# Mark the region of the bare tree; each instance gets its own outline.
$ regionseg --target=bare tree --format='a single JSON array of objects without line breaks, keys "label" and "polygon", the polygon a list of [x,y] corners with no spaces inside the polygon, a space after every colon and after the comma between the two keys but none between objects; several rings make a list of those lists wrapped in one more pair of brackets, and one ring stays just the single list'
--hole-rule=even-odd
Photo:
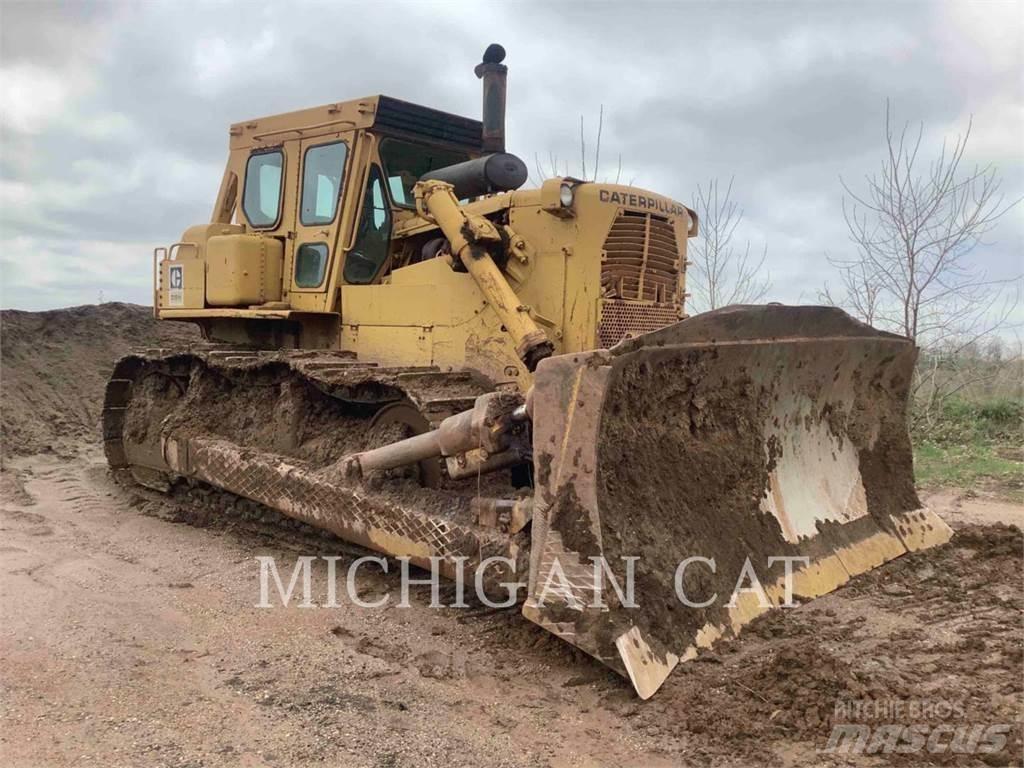
[{"label": "bare tree", "polygon": [[861,262],[848,264],[840,268],[839,275],[843,293],[840,299],[833,295],[827,283],[819,296],[824,303],[833,306],[844,306],[851,310],[855,316],[872,326],[879,324],[879,310],[882,297],[882,286],[874,280],[873,272],[869,264]]},{"label": "bare tree", "polygon": [[853,258],[828,258],[839,271],[842,293],[834,296],[826,287],[823,299],[849,308],[864,320],[901,333],[925,347],[938,348],[953,340],[965,345],[991,334],[1005,323],[1016,302],[1012,299],[993,311],[1011,280],[991,280],[969,258],[1002,216],[1018,201],[1006,203],[1000,191],[1001,181],[994,166],[962,168],[972,125],[950,145],[946,141],[931,162],[921,159],[923,124],[912,132],[908,123],[897,132],[889,102],[886,106],[886,154],[880,173],[866,177],[864,191],[858,192],[843,180],[843,215],[857,252]]},{"label": "bare tree", "polygon": [[[856,191],[843,179],[843,214],[857,254],[849,258],[827,257],[840,274],[838,294],[826,287],[820,297],[826,302],[847,308],[862,320],[909,337],[923,350],[914,388],[922,414],[927,419],[943,401],[980,381],[989,369],[975,366],[977,345],[1005,327],[1019,300],[1019,278],[991,279],[970,258],[1002,216],[1019,201],[1005,202],[997,169],[992,165],[968,167],[964,160],[972,125],[952,143],[944,142],[932,160],[922,158],[923,123],[914,130],[907,124],[897,131],[890,105],[887,101],[885,121],[886,152],[880,172],[866,177],[863,191]],[[1018,284],[1016,292],[1007,289]]]},{"label": "bare tree", "polygon": [[692,201],[700,223],[700,235],[688,244],[688,286],[692,295],[694,308],[698,311],[705,311],[732,304],[757,302],[765,296],[770,286],[770,277],[764,270],[767,253],[766,245],[759,254],[752,254],[749,240],[741,246],[734,242],[736,231],[743,219],[743,211],[732,197],[734,178],[730,179],[723,194],[717,179],[710,180],[706,187],[699,185]]},{"label": "bare tree", "polygon": [[[535,171],[539,181],[558,176],[573,176],[585,181],[597,181],[600,169],[604,115],[603,103],[599,111],[591,170],[588,174],[587,144],[584,115],[580,115],[579,147],[580,157],[578,173],[571,172],[569,161],[565,159],[560,159],[554,152],[549,152],[546,164],[542,162],[538,154],[535,154]],[[617,164],[614,176],[606,176],[600,181],[619,184],[622,172],[622,157],[620,153],[617,157]]]}]

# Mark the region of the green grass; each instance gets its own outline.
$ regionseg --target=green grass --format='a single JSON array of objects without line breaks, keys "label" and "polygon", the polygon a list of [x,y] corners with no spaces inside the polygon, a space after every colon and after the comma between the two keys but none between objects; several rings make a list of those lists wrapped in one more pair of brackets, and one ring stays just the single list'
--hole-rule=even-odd
[{"label": "green grass", "polygon": [[915,446],[915,473],[918,484],[925,487],[934,486],[951,486],[969,488],[985,485],[982,480],[994,481],[1008,492],[1017,491],[1023,497],[1019,486],[1024,485],[1024,464],[998,455],[994,446],[981,444],[942,447],[930,442],[924,442]]},{"label": "green grass", "polygon": [[918,484],[924,487],[949,486],[971,489],[985,489],[1017,502],[1024,502],[1024,405],[1018,401],[1006,399],[978,402],[955,399],[945,403],[940,411],[929,415],[914,413],[912,433],[914,441],[915,472]]}]

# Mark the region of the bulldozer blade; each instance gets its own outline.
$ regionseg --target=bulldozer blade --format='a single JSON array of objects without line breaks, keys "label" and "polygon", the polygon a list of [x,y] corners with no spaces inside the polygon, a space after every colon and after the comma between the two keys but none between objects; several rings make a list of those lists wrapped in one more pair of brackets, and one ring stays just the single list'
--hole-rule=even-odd
[{"label": "bulldozer blade", "polygon": [[690,660],[770,608],[796,604],[835,590],[853,577],[905,553],[947,542],[952,531],[916,496],[906,410],[916,351],[910,340],[870,328],[834,308],[769,306],[731,307],[695,317],[599,351],[553,357],[541,363],[536,372],[533,411],[536,478],[528,599],[523,614],[628,677],[642,699],[651,696],[679,662]]}]

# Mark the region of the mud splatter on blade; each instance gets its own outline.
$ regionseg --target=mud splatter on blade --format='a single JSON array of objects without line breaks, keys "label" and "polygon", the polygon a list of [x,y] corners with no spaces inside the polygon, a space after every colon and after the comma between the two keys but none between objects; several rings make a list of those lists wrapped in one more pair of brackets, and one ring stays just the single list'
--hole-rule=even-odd
[{"label": "mud splatter on blade", "polygon": [[[832,591],[856,575],[910,551],[946,542],[951,529],[917,500],[905,410],[916,351],[907,339],[870,328],[832,307],[728,307],[619,344],[612,350],[550,358],[537,370],[534,406],[534,451],[538,472],[533,525],[529,595],[523,614],[630,678],[642,698],[653,694],[678,662],[688,660],[768,609],[751,590],[731,598],[740,576],[754,570],[772,607],[786,601],[785,557],[791,562],[793,600],[810,599]],[[593,565],[602,557],[621,586],[628,582],[628,558],[634,558],[634,608]],[[688,557],[693,559],[677,578],[677,569]]]}]

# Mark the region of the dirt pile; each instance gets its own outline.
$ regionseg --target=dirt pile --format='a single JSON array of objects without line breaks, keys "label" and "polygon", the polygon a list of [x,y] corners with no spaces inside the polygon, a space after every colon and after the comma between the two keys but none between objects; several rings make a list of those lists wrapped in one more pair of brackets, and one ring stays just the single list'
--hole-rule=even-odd
[{"label": "dirt pile", "polygon": [[131,304],[107,303],[40,312],[0,310],[0,452],[3,458],[53,451],[61,455],[74,452],[83,439],[97,440],[105,382],[115,360],[132,349],[182,345],[199,339],[198,333],[191,324],[154,321],[151,308]]},{"label": "dirt pile", "polygon": [[[844,589],[798,609],[769,612],[752,623],[740,640],[722,644],[705,660],[681,665],[660,692],[637,712],[643,726],[656,726],[684,742],[698,736],[753,759],[760,756],[764,742],[805,743],[814,750],[824,748],[835,725],[863,724],[871,728],[917,726],[927,737],[932,729],[945,728],[960,749],[989,726],[1007,727],[1005,744],[994,752],[981,755],[987,765],[1021,765],[1022,751],[1020,709],[1024,687],[1022,682],[1024,601],[1018,592],[1024,538],[1019,527],[1002,525],[963,527],[949,544],[900,558],[854,580]],[[979,765],[978,754],[960,753],[951,747],[934,751],[919,749],[885,756],[900,764]],[[696,755],[714,756],[718,746],[701,746]]]},{"label": "dirt pile", "polygon": [[1018,591],[1006,587],[1019,580],[1021,563],[1024,558],[1024,537],[1018,527],[1001,523],[993,525],[968,525],[957,530],[952,541],[943,546],[898,559],[852,583],[851,590],[871,595],[927,622],[935,618],[931,606],[940,602],[953,608],[943,618],[953,615],[969,615],[975,627],[1008,617],[1015,623],[1024,611],[1024,600]]},{"label": "dirt pile", "polygon": [[823,727],[832,725],[835,703],[847,700],[880,700],[901,694],[886,679],[870,672],[856,673],[850,663],[830,652],[815,642],[809,642],[801,648],[784,648],[753,674],[749,684],[754,694],[753,706],[772,723],[783,729],[806,736],[820,734]]},{"label": "dirt pile", "polygon": [[845,702],[878,702],[901,699],[908,694],[899,678],[887,679],[887,675],[859,664],[857,659],[848,660],[810,635],[796,631],[799,640],[778,641],[749,654],[750,646],[726,646],[720,655],[712,655],[699,662],[682,665],[677,671],[678,681],[671,678],[665,689],[644,706],[641,716],[644,721],[665,723],[669,712],[676,716],[671,732],[682,739],[697,734],[749,748],[751,756],[759,752],[758,741],[790,740],[817,741],[828,734],[835,720],[836,705]]}]

